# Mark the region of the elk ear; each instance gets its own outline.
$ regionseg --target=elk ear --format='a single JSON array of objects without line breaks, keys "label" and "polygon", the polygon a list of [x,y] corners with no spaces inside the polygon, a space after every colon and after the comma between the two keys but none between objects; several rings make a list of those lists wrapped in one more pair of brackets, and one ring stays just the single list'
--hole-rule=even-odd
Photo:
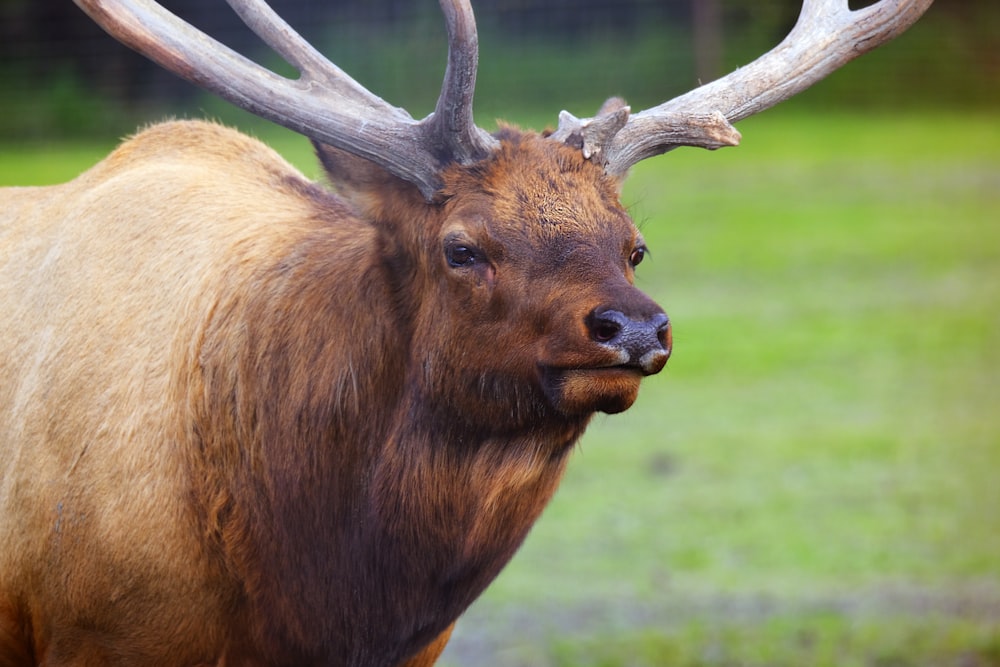
[{"label": "elk ear", "polygon": [[348,152],[313,140],[314,149],[330,183],[338,193],[350,201],[361,211],[370,216],[376,216],[389,192],[412,191],[420,196],[416,187],[398,178],[376,163]]}]

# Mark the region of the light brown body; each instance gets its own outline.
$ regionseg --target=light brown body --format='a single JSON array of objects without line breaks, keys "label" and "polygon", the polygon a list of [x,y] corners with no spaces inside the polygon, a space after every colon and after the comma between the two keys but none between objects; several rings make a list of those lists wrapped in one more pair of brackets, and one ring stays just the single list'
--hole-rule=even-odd
[{"label": "light brown body", "polygon": [[[302,231],[296,223],[312,214],[307,203],[287,193],[294,171],[268,150],[218,127],[161,126],[121,148],[95,168],[66,185],[5,191],[0,220],[0,289],[4,306],[0,330],[0,555],[0,664],[21,664],[16,655],[54,664],[113,664],[112,651],[128,650],[131,664],[154,664],[155,651],[169,651],[178,664],[225,663],[234,631],[232,591],[218,589],[219,567],[204,540],[194,504],[187,459],[189,410],[184,397],[198,374],[198,346],[218,301],[217,281],[246,289],[247,268],[275,257]],[[343,231],[345,244],[364,239],[348,220]]]}]

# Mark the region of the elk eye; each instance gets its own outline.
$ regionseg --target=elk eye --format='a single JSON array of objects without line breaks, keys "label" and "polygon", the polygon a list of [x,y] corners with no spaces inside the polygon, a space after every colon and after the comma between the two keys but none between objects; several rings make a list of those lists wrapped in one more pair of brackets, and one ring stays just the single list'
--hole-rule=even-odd
[{"label": "elk eye", "polygon": [[446,245],[445,254],[449,265],[454,268],[471,266],[482,259],[481,253],[474,246],[458,243]]},{"label": "elk eye", "polygon": [[634,267],[640,264],[646,255],[649,250],[644,246],[638,246],[630,253],[629,260],[630,264]]}]

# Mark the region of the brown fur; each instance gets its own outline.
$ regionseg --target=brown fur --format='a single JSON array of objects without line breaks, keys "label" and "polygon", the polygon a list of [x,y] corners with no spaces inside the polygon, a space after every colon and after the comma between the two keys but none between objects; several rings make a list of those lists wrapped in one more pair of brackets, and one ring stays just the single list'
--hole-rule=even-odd
[{"label": "brown fur", "polygon": [[[533,135],[503,129],[499,154],[481,164],[448,169],[439,200],[428,205],[414,188],[357,159],[322,146],[318,151],[342,197],[311,183],[260,143],[215,125],[189,122],[157,125],[125,143],[100,164],[64,186],[4,190],[0,232],[0,665],[431,665],[442,650],[454,621],[508,561],[555,490],[568,454],[593,412],[625,410],[635,398],[641,373],[611,368],[614,356],[593,342],[583,321],[587,313],[603,303],[647,317],[660,310],[633,287],[629,254],[638,242],[636,229],[617,201],[617,184],[573,150]],[[456,269],[445,262],[444,247],[455,240],[482,248],[490,261]]]}]

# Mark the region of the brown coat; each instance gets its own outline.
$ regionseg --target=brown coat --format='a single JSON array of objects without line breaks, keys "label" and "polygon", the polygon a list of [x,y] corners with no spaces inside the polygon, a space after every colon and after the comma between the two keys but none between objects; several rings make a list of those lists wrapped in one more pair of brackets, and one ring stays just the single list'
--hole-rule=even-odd
[{"label": "brown coat", "polygon": [[[657,306],[632,286],[632,263],[642,239],[617,201],[617,181],[559,142],[504,129],[498,153],[480,164],[446,170],[444,194],[429,205],[415,188],[358,159],[322,146],[319,153],[345,198],[310,182],[261,143],[216,125],[185,121],[155,126],[125,143],[95,168],[63,186],[3,190],[0,212],[0,666],[30,664],[397,665],[424,649],[428,665],[444,645],[450,625],[508,561],[555,490],[569,452],[594,411],[620,412],[633,402],[642,375],[660,370],[668,351],[644,365],[601,341],[592,319],[609,306],[638,320],[666,320]],[[669,349],[665,325],[656,334]]]}]

